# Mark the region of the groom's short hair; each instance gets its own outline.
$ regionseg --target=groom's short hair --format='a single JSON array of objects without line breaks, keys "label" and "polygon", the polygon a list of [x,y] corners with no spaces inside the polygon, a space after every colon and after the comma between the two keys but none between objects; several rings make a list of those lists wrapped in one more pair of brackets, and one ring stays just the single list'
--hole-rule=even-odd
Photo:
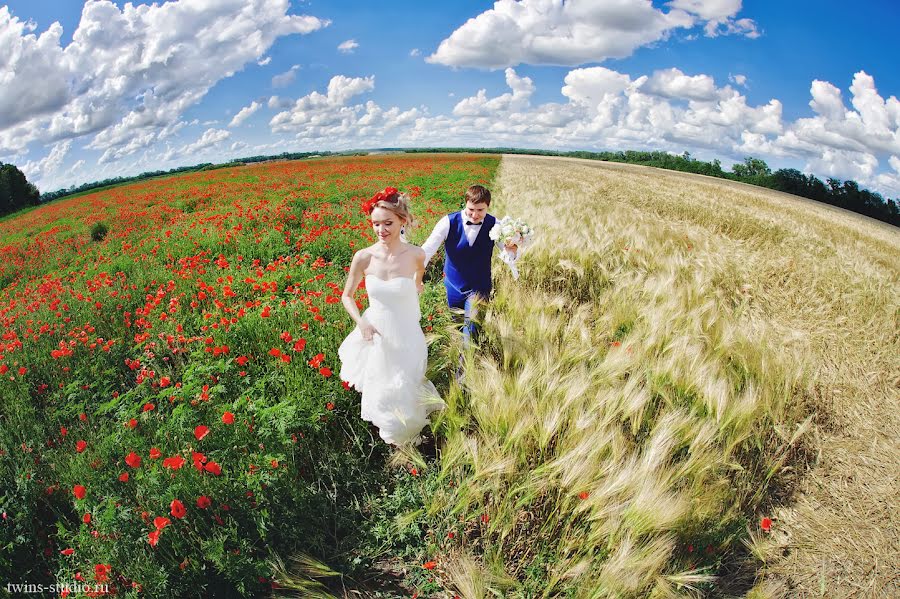
[{"label": "groom's short hair", "polygon": [[491,201],[491,194],[488,189],[481,185],[472,185],[467,189],[465,197],[466,203],[470,202],[474,204],[478,204],[482,203],[490,205]]}]

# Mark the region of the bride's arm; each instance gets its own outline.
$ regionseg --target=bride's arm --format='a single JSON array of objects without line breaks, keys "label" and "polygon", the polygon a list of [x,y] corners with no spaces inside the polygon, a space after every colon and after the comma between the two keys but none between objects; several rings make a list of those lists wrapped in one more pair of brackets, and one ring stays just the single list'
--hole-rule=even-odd
[{"label": "bride's arm", "polygon": [[360,250],[354,254],[346,282],[341,296],[342,304],[353,320],[360,329],[363,335],[366,340],[371,340],[374,333],[379,332],[362,317],[357,306],[355,296],[355,292],[363,278],[365,269],[370,259],[367,250]]},{"label": "bride's arm", "polygon": [[426,261],[426,252],[420,248],[416,253],[415,258],[416,271],[414,277],[416,285],[417,291],[420,295],[424,290],[424,281],[423,283]]}]

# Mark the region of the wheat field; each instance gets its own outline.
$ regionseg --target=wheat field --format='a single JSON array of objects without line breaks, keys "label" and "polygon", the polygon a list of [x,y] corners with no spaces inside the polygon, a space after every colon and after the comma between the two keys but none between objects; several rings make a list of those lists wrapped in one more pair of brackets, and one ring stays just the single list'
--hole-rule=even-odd
[{"label": "wheat field", "polygon": [[[468,523],[467,542],[446,552],[442,574],[460,596],[619,597],[742,596],[751,597],[886,597],[898,594],[900,566],[898,512],[900,338],[898,334],[900,232],[873,220],[780,193],[714,179],[646,168],[571,159],[505,156],[494,182],[492,214],[520,216],[538,229],[538,239],[522,259],[518,282],[502,270],[493,301],[483,309],[480,347],[468,350],[464,384],[450,386],[448,406],[435,427],[444,440],[436,467],[446,484],[428,500],[428,515],[447,524]],[[771,530],[762,530],[761,518],[771,518]]]}]

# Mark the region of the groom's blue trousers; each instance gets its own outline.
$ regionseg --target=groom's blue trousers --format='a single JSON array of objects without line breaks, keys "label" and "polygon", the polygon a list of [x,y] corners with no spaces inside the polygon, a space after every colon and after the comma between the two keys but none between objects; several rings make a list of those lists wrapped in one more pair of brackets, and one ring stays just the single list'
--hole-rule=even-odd
[{"label": "groom's blue trousers", "polygon": [[[462,321],[463,346],[467,348],[471,341],[475,338],[477,333],[475,324],[472,319],[473,315],[473,304],[476,298],[480,296],[482,299],[486,299],[487,295],[474,291],[463,293],[448,288],[447,298],[449,307],[463,310]],[[454,317],[459,320],[460,318],[458,315]]]}]

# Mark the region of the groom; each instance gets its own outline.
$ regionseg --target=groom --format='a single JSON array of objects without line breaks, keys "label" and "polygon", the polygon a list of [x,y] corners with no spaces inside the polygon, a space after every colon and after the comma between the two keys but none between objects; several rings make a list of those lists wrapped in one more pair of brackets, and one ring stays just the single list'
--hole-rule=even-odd
[{"label": "groom", "polygon": [[[443,242],[445,249],[445,259],[444,272],[448,306],[464,310],[463,325],[464,343],[468,343],[474,332],[473,317],[473,301],[476,297],[487,302],[491,289],[491,260],[495,242],[489,238],[489,233],[496,221],[495,217],[487,213],[491,200],[491,191],[480,185],[472,185],[466,191],[464,209],[441,218],[422,247],[425,252],[425,264],[427,264]],[[507,245],[505,250],[515,253],[518,248],[514,245]]]}]

